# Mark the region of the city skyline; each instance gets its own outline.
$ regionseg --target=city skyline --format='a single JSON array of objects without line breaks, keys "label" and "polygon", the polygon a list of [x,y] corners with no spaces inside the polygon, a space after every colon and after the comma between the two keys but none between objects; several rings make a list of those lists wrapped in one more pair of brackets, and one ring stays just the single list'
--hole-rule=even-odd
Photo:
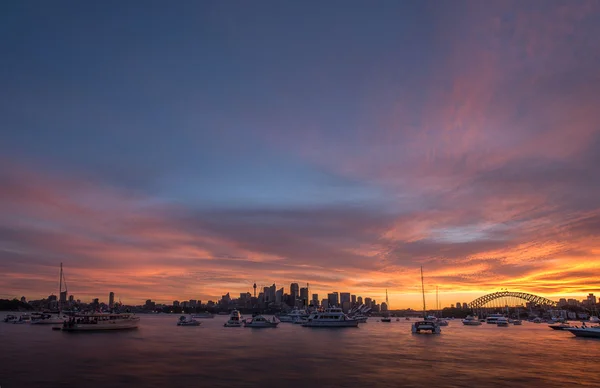
[{"label": "city skyline", "polygon": [[558,2],[384,2],[375,7],[359,1],[342,8],[335,1],[316,4],[268,1],[257,3],[204,2],[154,5],[77,3],[63,8],[50,3],[7,2],[0,4],[0,24],[11,39],[0,39],[0,274],[0,299],[58,292],[58,263],[63,262],[70,293],[90,299],[109,290],[126,303],[153,298],[166,301],[182,298],[215,299],[226,290],[235,294],[276,284],[309,283],[311,291],[323,296],[335,289],[384,301],[387,288],[391,305],[418,308],[421,304],[419,267],[423,266],[429,306],[434,302],[434,288],[438,285],[442,302],[467,301],[500,289],[519,290],[557,300],[600,292],[600,109],[600,26],[598,1]]}]

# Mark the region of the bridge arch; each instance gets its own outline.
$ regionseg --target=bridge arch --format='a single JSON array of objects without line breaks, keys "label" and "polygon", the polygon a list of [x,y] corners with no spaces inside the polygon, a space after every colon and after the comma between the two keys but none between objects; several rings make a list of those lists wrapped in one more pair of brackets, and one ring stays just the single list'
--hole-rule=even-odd
[{"label": "bridge arch", "polygon": [[555,306],[556,302],[543,297],[527,293],[521,292],[499,291],[501,292],[497,292],[485,295],[474,300],[468,306],[473,309],[483,308],[487,304],[497,299],[506,298],[512,298],[521,299],[538,305],[542,305]]}]

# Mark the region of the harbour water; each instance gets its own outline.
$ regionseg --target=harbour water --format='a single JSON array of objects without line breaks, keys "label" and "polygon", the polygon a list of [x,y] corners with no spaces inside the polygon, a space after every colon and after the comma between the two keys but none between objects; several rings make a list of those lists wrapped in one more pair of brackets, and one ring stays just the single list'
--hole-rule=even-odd
[{"label": "harbour water", "polygon": [[501,328],[494,325],[465,326],[457,319],[444,328],[441,335],[411,334],[409,321],[404,320],[382,323],[373,318],[358,328],[334,329],[312,329],[284,323],[273,329],[223,328],[226,315],[204,320],[200,327],[177,327],[177,315],[141,315],[140,329],[120,332],[70,333],[55,331],[44,325],[17,325],[0,323],[0,384],[2,388],[25,387],[159,387],[182,386],[239,387],[421,387],[428,386],[451,387],[562,387],[566,385],[600,387],[600,340],[576,338],[569,333],[550,330],[547,325],[524,322],[523,326]]}]

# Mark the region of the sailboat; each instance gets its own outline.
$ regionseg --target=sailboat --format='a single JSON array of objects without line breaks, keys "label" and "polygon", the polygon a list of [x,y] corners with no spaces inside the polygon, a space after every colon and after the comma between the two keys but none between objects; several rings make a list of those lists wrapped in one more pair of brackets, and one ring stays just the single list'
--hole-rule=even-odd
[{"label": "sailboat", "polygon": [[423,269],[421,265],[421,280],[422,286],[423,308],[423,314],[424,320],[416,322],[412,324],[412,333],[430,332],[433,334],[441,334],[441,329],[439,325],[436,320],[431,320],[426,317],[426,308],[424,286],[423,273]]},{"label": "sailboat", "polygon": [[435,319],[439,326],[448,326],[449,322],[441,317],[440,305],[439,300],[439,293],[438,286],[436,286],[436,315]]},{"label": "sailboat", "polygon": [[[389,312],[388,313],[387,311],[385,316],[381,318],[381,322],[391,323],[391,319],[389,316]],[[386,305],[388,308],[389,311],[389,307],[388,293],[386,288]]]},{"label": "sailboat", "polygon": [[[62,324],[65,319],[61,318],[62,308],[62,302],[64,298],[66,301],[67,289],[66,280],[64,280],[63,266],[60,262],[59,288],[58,313],[58,315],[56,315],[45,313],[33,313],[32,315],[31,324],[42,324],[55,325]],[[62,290],[63,281],[65,285],[65,291]]]}]

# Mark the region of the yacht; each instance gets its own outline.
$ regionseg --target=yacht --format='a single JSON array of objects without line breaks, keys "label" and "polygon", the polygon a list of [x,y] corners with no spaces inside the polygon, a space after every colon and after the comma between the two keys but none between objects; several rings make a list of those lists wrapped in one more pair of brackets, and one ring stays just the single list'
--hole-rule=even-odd
[{"label": "yacht", "polygon": [[496,321],[497,326],[500,327],[508,327],[509,325],[509,321],[507,318],[503,317],[499,317]]},{"label": "yacht", "polygon": [[522,321],[519,319],[513,320],[513,325],[522,325]]},{"label": "yacht", "polygon": [[504,315],[502,314],[489,314],[491,315],[487,316],[486,321],[487,324],[497,324],[498,319],[503,318],[504,318]]},{"label": "yacht", "polygon": [[10,314],[9,314],[4,318],[3,322],[8,323],[12,323],[18,320],[18,317],[14,315]]},{"label": "yacht", "polygon": [[343,313],[342,309],[338,308],[329,308],[322,312],[315,312],[310,315],[305,323],[302,324],[302,326],[307,327],[326,327],[330,328],[349,327],[358,327],[359,321],[349,317]]},{"label": "yacht", "polygon": [[585,326],[580,328],[578,327],[565,328],[563,330],[571,332],[574,335],[578,337],[596,338],[600,338],[600,327],[585,327]]},{"label": "yacht", "polygon": [[111,330],[124,330],[137,328],[139,324],[140,318],[130,313],[94,313],[90,314],[76,314],[71,316],[68,321],[63,322],[62,331],[73,332],[98,331]]},{"label": "yacht", "polygon": [[188,318],[185,316],[181,316],[178,321],[177,324],[177,326],[198,326],[202,323],[198,321],[197,321],[191,317],[192,318]]},{"label": "yacht", "polygon": [[214,318],[214,314],[209,313],[209,312],[206,311],[204,312],[193,314],[190,316],[194,319],[209,319]]},{"label": "yacht", "polygon": [[563,322],[563,323],[558,324],[550,325],[548,327],[554,330],[564,330],[571,327],[569,324]]},{"label": "yacht", "polygon": [[54,325],[63,324],[67,318],[65,315],[62,319],[59,315],[54,315],[47,313],[32,313],[31,324],[45,324]]},{"label": "yacht", "polygon": [[600,323],[600,318],[596,316],[591,316],[589,320],[589,323],[596,323],[596,324]]},{"label": "yacht", "polygon": [[424,291],[423,268],[421,265],[421,281],[422,285],[423,307],[423,315],[426,320],[414,322],[411,326],[411,330],[413,334],[424,332],[430,332],[433,334],[441,334],[441,329],[435,317],[428,317],[434,319],[429,319],[426,315],[425,293]]},{"label": "yacht", "polygon": [[270,320],[261,315],[258,315],[253,317],[249,320],[245,320],[244,323],[244,327],[259,328],[275,328],[280,322],[274,317]]},{"label": "yacht", "polygon": [[418,321],[412,324],[412,333],[420,333],[423,331],[427,332],[431,332],[433,334],[439,334],[441,333],[441,329],[437,322],[432,320],[426,320],[422,321]]},{"label": "yacht", "polygon": [[472,326],[478,326],[482,324],[478,319],[470,315],[463,319],[462,321],[463,325]]},{"label": "yacht", "polygon": [[295,323],[299,321],[305,320],[307,319],[309,315],[305,310],[301,310],[296,307],[289,313],[280,316],[277,318],[281,321],[279,322],[291,323]]},{"label": "yacht", "polygon": [[29,314],[23,314],[16,320],[12,321],[13,324],[24,324],[29,323],[31,322],[31,318]]},{"label": "yacht", "polygon": [[233,310],[230,314],[228,321],[224,324],[224,327],[241,327],[242,325],[241,315],[240,315],[239,311],[235,310]]}]

